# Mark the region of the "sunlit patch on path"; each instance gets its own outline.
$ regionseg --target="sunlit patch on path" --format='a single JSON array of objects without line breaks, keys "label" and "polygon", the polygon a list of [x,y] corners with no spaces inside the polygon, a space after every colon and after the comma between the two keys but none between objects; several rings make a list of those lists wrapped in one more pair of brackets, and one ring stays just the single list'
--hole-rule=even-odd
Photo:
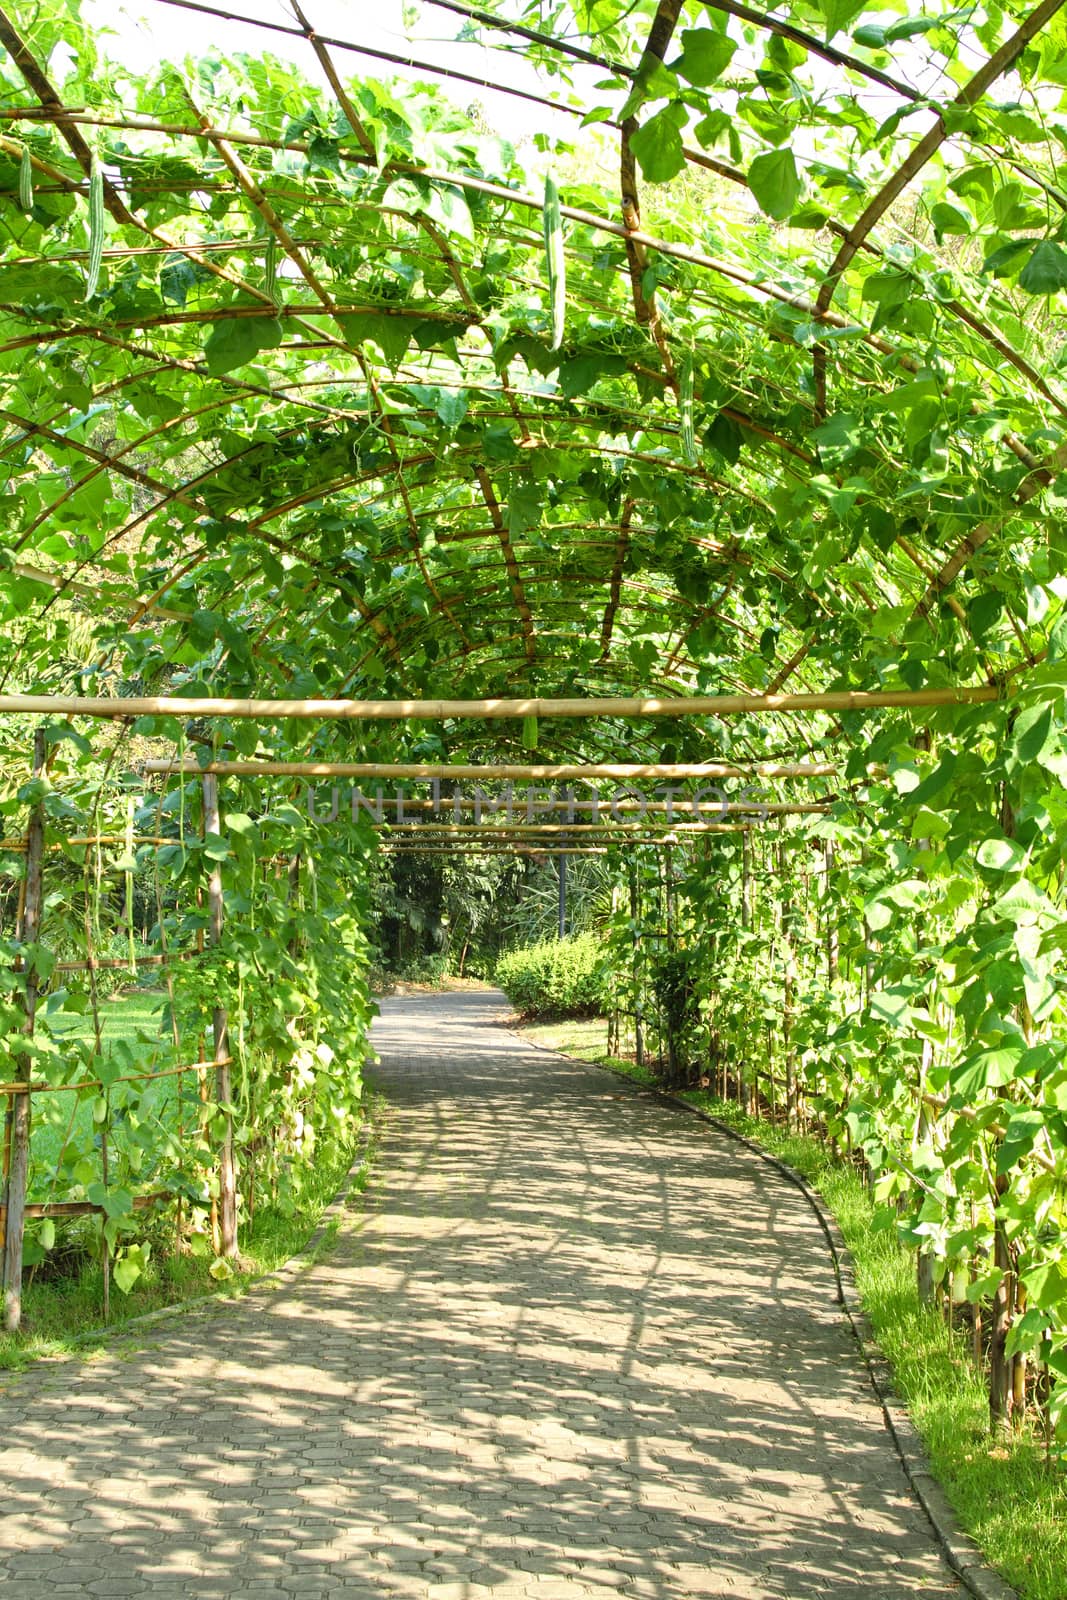
[{"label": "sunlit patch on path", "polygon": [[524,1595],[539,1600],[610,1595],[798,1600],[829,1594],[874,1600],[959,1593],[895,1457],[850,1333],[834,1302],[832,1273],[820,1229],[800,1195],[744,1149],[595,1071],[533,1049],[495,1024],[506,1004],[499,994],[471,992],[388,1001],[375,1034],[390,1108],[365,1219],[346,1228],[334,1253],[281,1292],[163,1322],[139,1345],[90,1362],[40,1367],[7,1381],[0,1403],[4,1600],[44,1600],[45,1595],[255,1597],[397,1596],[457,1600]]}]

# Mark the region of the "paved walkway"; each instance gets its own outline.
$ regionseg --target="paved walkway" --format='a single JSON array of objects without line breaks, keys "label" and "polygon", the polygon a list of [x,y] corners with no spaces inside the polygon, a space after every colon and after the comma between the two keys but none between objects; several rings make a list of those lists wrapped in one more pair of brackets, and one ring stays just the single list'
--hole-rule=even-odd
[{"label": "paved walkway", "polygon": [[532,1049],[494,1025],[503,997],[472,992],[386,1002],[377,1037],[390,1109],[365,1221],[353,1220],[332,1255],[281,1290],[165,1321],[94,1361],[33,1368],[0,1388],[0,1600],[50,1600],[63,1595],[211,1600],[323,1597],[559,1600],[720,1596],[788,1600],[827,1595],[877,1600],[958,1594],[890,1447],[852,1339],[836,1307],[824,1240],[801,1196],[744,1149],[602,1073]]}]

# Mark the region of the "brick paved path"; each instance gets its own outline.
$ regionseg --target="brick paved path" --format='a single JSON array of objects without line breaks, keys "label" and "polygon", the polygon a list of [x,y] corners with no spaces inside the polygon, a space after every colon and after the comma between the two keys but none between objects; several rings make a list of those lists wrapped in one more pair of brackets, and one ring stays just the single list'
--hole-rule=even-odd
[{"label": "brick paved path", "polygon": [[0,1400],[0,1600],[47,1600],[64,1595],[212,1600],[358,1596],[558,1600],[727,1596],[800,1600],[823,1595],[879,1600],[958,1593],[899,1468],[834,1298],[825,1244],[804,1200],[763,1163],[721,1136],[597,1072],[532,1049],[491,1024],[504,1007],[500,995],[472,992],[387,1002],[377,1036],[390,1110],[365,1222],[352,1221],[332,1255],[281,1290],[165,1321],[95,1361],[38,1367],[6,1381]]}]

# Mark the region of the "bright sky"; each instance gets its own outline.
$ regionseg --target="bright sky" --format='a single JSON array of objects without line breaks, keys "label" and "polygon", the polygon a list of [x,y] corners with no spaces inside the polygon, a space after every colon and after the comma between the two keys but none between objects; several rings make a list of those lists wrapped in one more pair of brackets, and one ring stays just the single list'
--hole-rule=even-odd
[{"label": "bright sky", "polygon": [[[454,39],[462,24],[461,17],[412,0],[302,0],[302,9],[318,34],[461,71],[488,83],[501,82],[552,99],[567,93],[556,81],[549,85],[521,56]],[[293,62],[317,82],[323,78],[311,48],[303,40],[261,29],[248,22],[227,22],[166,4],[164,0],[86,0],[81,11],[86,22],[103,33],[105,53],[143,72],[163,59],[183,59],[188,53],[268,52]],[[578,132],[578,120],[494,90],[432,79],[463,108],[478,103],[493,129],[514,142],[538,132],[573,140]],[[376,60],[359,51],[330,48],[341,76],[412,77],[427,80],[429,75]],[[221,7],[257,19],[295,27],[295,17],[285,0],[214,0]],[[599,73],[586,74],[586,103],[596,103],[587,86]]]}]

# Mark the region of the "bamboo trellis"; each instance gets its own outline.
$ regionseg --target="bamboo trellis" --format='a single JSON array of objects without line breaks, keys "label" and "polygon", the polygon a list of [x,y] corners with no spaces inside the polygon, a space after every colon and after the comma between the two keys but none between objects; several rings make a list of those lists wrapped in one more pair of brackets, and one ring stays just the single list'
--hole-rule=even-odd
[{"label": "bamboo trellis", "polygon": [[[110,1117],[110,1092],[118,1086],[142,1086],[176,1079],[180,1123],[187,1077],[202,1091],[213,1073],[218,1101],[227,1105],[231,1094],[228,1075],[231,1062],[224,1012],[217,1007],[212,1059],[181,1060],[175,1066],[96,1077],[90,1073],[57,1083],[31,1074],[29,1054],[18,1057],[16,1078],[0,1084],[0,1105],[5,1105],[3,1155],[4,1186],[0,1206],[0,1255],[3,1264],[4,1326],[14,1332],[21,1325],[22,1262],[26,1221],[59,1217],[108,1216],[107,1206],[98,1200],[28,1200],[33,1101],[42,1096],[104,1096]],[[16,949],[32,946],[39,936],[46,891],[48,859],[72,847],[85,848],[183,845],[182,834],[138,833],[129,825],[124,833],[99,832],[47,840],[43,800],[32,806],[25,838],[3,840],[3,850],[26,858]],[[82,960],[59,960],[50,969],[57,974],[87,973],[92,980],[101,971],[131,972],[131,959],[98,955],[93,947],[92,920],[86,916],[87,957]],[[232,1147],[227,1137],[218,1151],[223,1198],[221,1248],[231,1254],[235,1251]],[[173,963],[201,960],[205,951],[195,948],[134,953],[132,971],[144,966],[168,969]],[[24,971],[22,955],[16,957],[16,970],[23,972],[22,1003],[25,1033],[33,1034],[40,984],[34,964]],[[215,873],[211,880],[212,932],[216,945],[222,937],[222,892]],[[133,1210],[142,1211],[176,1198],[168,1190],[130,1197]],[[215,833],[222,827],[217,808],[212,809],[213,777],[204,779],[206,819]],[[44,772],[46,745],[43,725],[35,736],[34,772]],[[108,1139],[106,1122],[101,1130],[100,1153],[103,1187],[108,1188]],[[104,1274],[104,1316],[107,1320],[108,1273]],[[65,1137],[69,1140],[74,1124],[72,1119]]]},{"label": "bamboo trellis", "polygon": [[221,717],[267,721],[291,719],[324,721],[507,720],[566,718],[679,718],[824,711],[856,711],[891,708],[927,708],[990,703],[1006,697],[999,686],[981,685],[916,690],[828,691],[817,693],[744,694],[672,698],[639,697],[550,699],[538,698],[463,700],[427,700],[261,699],[221,697],[144,696],[123,698],[17,695],[0,695],[0,714],[42,714],[117,719],[145,716]]}]

